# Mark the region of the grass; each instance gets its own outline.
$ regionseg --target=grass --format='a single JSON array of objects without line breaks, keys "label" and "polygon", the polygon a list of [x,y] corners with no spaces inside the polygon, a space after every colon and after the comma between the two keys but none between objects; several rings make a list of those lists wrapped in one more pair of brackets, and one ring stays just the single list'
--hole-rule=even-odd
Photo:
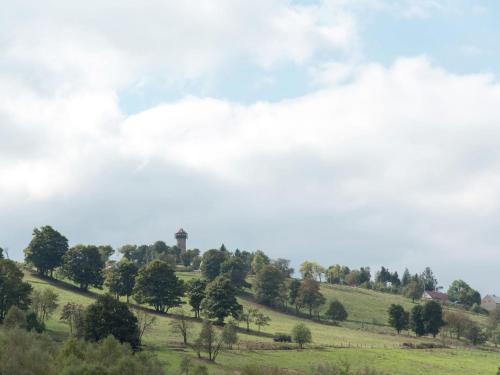
[{"label": "grass", "polygon": [[[400,345],[404,342],[435,342],[432,338],[416,338],[408,334],[396,335],[387,325],[387,309],[391,303],[400,303],[407,309],[413,306],[411,301],[401,296],[342,286],[322,285],[322,290],[327,300],[338,299],[345,305],[349,315],[349,320],[340,326],[316,322],[260,306],[253,301],[251,293],[239,302],[245,307],[258,307],[271,317],[271,325],[262,328],[261,334],[255,333],[256,327],[252,327],[253,332],[247,334],[242,327],[239,335],[240,343],[238,349],[222,353],[215,364],[209,364],[210,374],[234,374],[236,370],[248,364],[259,364],[292,369],[308,372],[315,363],[348,361],[355,370],[370,366],[393,375],[494,375],[500,363],[499,353],[466,348],[462,346],[451,349],[433,349],[429,350],[401,349]],[[193,351],[182,347],[179,337],[172,332],[169,325],[173,317],[161,315],[157,319],[157,323],[153,331],[146,334],[143,340],[146,349],[154,352],[163,363],[170,369],[170,373],[177,373],[180,359],[186,355],[196,359]],[[92,303],[94,294],[106,292],[92,289],[90,293],[81,293],[76,287],[64,282],[53,282],[38,278],[28,273],[25,278],[36,288],[55,288],[59,296],[59,308],[47,323],[48,333],[58,341],[64,340],[69,335],[69,327],[58,319],[63,305],[69,301],[86,305]],[[249,350],[248,346],[255,348],[257,344],[269,348],[274,332],[288,332],[300,321],[305,322],[311,330],[314,343],[307,350]],[[197,273],[179,272],[178,276],[184,280],[199,277]],[[193,322],[192,337],[196,336],[200,328],[199,322]],[[474,319],[484,323],[484,317],[471,314]]]}]

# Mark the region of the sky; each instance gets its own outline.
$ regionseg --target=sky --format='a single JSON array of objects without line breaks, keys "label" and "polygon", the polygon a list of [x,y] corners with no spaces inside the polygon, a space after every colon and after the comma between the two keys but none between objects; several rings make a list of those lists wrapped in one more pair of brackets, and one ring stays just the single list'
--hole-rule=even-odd
[{"label": "sky", "polygon": [[21,260],[34,228],[49,224],[65,235],[71,244],[147,244],[159,240],[174,244],[174,232],[181,226],[189,233],[188,247],[205,250],[225,244],[228,249],[263,250],[274,258],[289,258],[296,267],[304,260],[315,260],[326,266],[339,263],[352,267],[369,266],[374,270],[383,265],[401,274],[406,266],[413,274],[431,266],[443,287],[460,278],[484,293],[500,293],[500,152],[497,144],[500,137],[500,3],[496,1],[438,0],[361,0],[283,1],[279,0],[135,1],[0,0],[0,244],[12,258]]}]

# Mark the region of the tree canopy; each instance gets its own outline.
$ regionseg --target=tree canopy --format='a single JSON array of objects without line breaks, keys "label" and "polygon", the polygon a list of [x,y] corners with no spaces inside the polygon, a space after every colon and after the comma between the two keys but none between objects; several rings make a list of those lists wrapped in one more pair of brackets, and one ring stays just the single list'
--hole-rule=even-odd
[{"label": "tree canopy", "polygon": [[26,262],[33,265],[37,270],[40,275],[45,276],[52,275],[54,269],[62,265],[64,255],[68,250],[68,239],[50,226],[45,226],[33,229],[33,237],[27,248],[24,250]]},{"label": "tree canopy", "polygon": [[242,306],[236,301],[236,290],[229,279],[223,276],[218,276],[217,278],[207,285],[205,295],[201,305],[201,308],[206,316],[211,319],[216,318],[218,323],[219,324],[223,324],[225,317],[230,316],[237,317],[242,310]]},{"label": "tree canopy", "polygon": [[133,349],[138,349],[140,344],[139,333],[136,316],[131,312],[126,304],[115,299],[109,295],[98,296],[96,303],[90,304],[85,313],[84,324],[84,336],[86,340],[97,342],[111,335],[121,342],[129,343]]},{"label": "tree canopy", "polygon": [[89,286],[93,286],[99,288],[102,286],[104,279],[103,270],[104,266],[104,262],[100,253],[97,247],[92,245],[76,245],[66,252],[63,257],[63,265],[62,269],[65,276],[79,285],[82,290],[87,290]]},{"label": "tree canopy", "polygon": [[475,304],[481,304],[481,296],[479,292],[471,288],[465,281],[461,280],[454,280],[450,286],[447,293],[449,298],[451,302],[457,302],[466,306],[470,307]]},{"label": "tree canopy", "polygon": [[156,260],[151,262],[146,266],[140,270],[137,276],[134,291],[134,298],[140,303],[146,303],[154,307],[156,311],[162,312],[166,312],[173,307],[180,306],[182,302],[181,298],[184,293],[184,284],[182,280],[178,279],[172,267],[163,261]]},{"label": "tree canopy", "polygon": [[21,309],[26,309],[31,302],[30,295],[32,288],[30,284],[23,281],[23,274],[22,272],[13,261],[5,259],[0,259],[0,323],[3,321],[8,311],[12,306],[16,306]]}]

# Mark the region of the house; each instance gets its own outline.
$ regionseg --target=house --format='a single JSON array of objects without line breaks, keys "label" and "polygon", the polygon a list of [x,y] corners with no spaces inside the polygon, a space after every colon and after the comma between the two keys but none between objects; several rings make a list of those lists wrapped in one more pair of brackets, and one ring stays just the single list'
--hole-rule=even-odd
[{"label": "house", "polygon": [[498,306],[500,309],[500,298],[495,295],[487,295],[482,299],[481,303],[481,307],[486,310],[489,311],[494,311]]},{"label": "house", "polygon": [[445,293],[440,292],[436,291],[425,291],[422,296],[422,299],[425,300],[429,301],[431,300],[441,302],[447,302],[448,300],[448,295]]}]

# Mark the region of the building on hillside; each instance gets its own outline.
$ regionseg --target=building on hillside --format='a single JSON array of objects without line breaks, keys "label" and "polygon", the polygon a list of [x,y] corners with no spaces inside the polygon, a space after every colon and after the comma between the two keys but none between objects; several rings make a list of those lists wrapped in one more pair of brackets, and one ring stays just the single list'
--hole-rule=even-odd
[{"label": "building on hillside", "polygon": [[448,295],[445,293],[440,292],[436,291],[425,291],[422,296],[422,299],[425,300],[429,301],[433,300],[434,301],[443,302],[443,303],[448,301]]},{"label": "building on hillside", "polygon": [[498,308],[500,308],[500,298],[495,295],[487,295],[482,299],[481,303],[481,307],[486,310],[489,311],[493,311]]},{"label": "building on hillside", "polygon": [[181,249],[182,251],[186,251],[186,241],[188,237],[188,235],[186,231],[182,228],[181,228],[175,233],[175,237],[177,241],[177,247]]}]

